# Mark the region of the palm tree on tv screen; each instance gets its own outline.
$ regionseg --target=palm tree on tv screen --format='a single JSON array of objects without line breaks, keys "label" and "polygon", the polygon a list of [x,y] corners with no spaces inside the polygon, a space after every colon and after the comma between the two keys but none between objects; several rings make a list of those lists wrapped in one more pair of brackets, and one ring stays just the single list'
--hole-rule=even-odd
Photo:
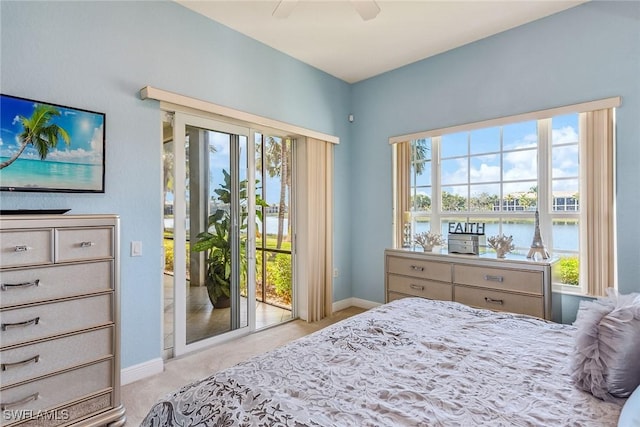
[{"label": "palm tree on tv screen", "polygon": [[49,150],[56,147],[60,138],[69,146],[70,140],[67,131],[58,125],[51,123],[52,118],[62,115],[56,107],[40,104],[35,107],[33,114],[28,118],[21,116],[18,117],[24,129],[19,136],[21,143],[19,150],[7,161],[0,163],[0,169],[7,167],[17,160],[29,144],[35,147],[39,154],[41,161],[47,157]]}]

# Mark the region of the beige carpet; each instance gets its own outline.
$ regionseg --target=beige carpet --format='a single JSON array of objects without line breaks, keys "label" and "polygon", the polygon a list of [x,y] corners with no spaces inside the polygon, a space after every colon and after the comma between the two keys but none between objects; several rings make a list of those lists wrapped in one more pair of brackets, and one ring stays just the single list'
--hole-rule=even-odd
[{"label": "beige carpet", "polygon": [[195,380],[206,377],[217,371],[236,364],[258,354],[265,352],[339,321],[364,311],[362,308],[351,307],[335,313],[330,317],[314,323],[309,323],[297,320],[247,336],[237,339],[179,358],[172,359],[165,363],[165,368],[163,373],[126,385],[122,387],[122,399],[126,410],[127,426],[138,426],[152,405],[160,398],[186,384]]}]

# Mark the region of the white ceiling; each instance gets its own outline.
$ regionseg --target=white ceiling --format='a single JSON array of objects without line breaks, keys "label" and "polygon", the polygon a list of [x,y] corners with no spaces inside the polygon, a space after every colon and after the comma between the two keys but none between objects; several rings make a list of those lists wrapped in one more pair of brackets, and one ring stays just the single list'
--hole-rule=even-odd
[{"label": "white ceiling", "polygon": [[351,0],[298,0],[287,18],[277,18],[272,15],[280,0],[174,0],[180,4],[220,23],[347,82],[353,83],[469,43],[584,3],[587,0],[504,0],[498,1],[476,0],[411,0],[376,0],[381,11],[376,18],[365,21],[358,15]]}]

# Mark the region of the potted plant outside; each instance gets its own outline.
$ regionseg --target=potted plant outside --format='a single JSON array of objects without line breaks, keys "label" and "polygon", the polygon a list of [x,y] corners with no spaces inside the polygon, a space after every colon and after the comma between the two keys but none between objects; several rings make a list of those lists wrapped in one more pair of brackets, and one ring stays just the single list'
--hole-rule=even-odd
[{"label": "potted plant outside", "polygon": [[[224,182],[215,192],[222,208],[217,208],[215,212],[208,217],[207,230],[197,235],[197,240],[192,246],[192,251],[197,252],[207,251],[206,262],[206,270],[205,283],[210,301],[217,308],[230,307],[232,265],[231,264],[231,241],[230,237],[231,225],[231,219],[229,207],[231,203],[231,177],[227,171],[223,170]],[[240,253],[241,271],[246,275],[246,238],[241,236],[246,236],[247,222],[246,206],[247,196],[247,180],[240,181],[239,194],[241,210],[240,219]],[[265,202],[256,195],[256,215],[261,221],[262,215],[261,206],[266,206]]]}]

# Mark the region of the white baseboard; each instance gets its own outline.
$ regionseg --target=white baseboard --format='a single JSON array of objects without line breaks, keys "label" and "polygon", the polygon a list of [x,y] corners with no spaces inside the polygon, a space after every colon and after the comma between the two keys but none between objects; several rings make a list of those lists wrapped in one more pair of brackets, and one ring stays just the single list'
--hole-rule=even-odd
[{"label": "white baseboard", "polygon": [[125,385],[159,373],[163,372],[164,368],[164,363],[161,357],[140,364],[125,368],[121,370],[121,385]]},{"label": "white baseboard", "polygon": [[352,297],[334,302],[332,306],[333,311],[339,311],[347,308],[353,306],[365,309],[371,309],[382,304],[375,302],[357,298]]},{"label": "white baseboard", "polygon": [[352,302],[352,304],[350,305],[357,307],[365,309],[369,309],[377,307],[383,304],[376,302],[362,299],[358,298],[351,298]]}]

